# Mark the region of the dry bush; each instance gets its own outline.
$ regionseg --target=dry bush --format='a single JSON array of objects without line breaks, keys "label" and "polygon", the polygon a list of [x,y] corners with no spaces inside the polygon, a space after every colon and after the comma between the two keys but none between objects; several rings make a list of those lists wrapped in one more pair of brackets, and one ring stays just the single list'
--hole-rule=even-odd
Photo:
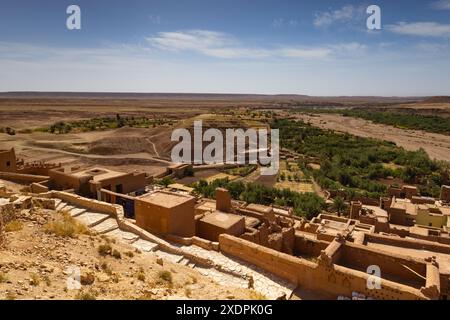
[{"label": "dry bush", "polygon": [[112,253],[112,247],[108,244],[103,244],[98,246],[97,250],[100,255],[103,256],[111,255]]},{"label": "dry bush", "polygon": [[112,252],[112,256],[117,259],[121,259],[121,254],[118,250],[114,249]]},{"label": "dry bush", "polygon": [[88,290],[90,291],[82,291],[78,292],[76,296],[75,297],[76,300],[96,300],[98,294],[94,291],[92,290]]},{"label": "dry bush", "polygon": [[38,286],[40,283],[40,279],[38,275],[34,273],[35,274],[32,274],[30,279],[29,281],[30,285],[34,286]]},{"label": "dry bush", "polygon": [[63,212],[58,215],[55,221],[50,222],[44,225],[44,231],[48,233],[55,234],[56,236],[76,238],[81,234],[88,234],[89,232],[88,228],[83,224],[79,222],[68,213]]},{"label": "dry bush", "polygon": [[9,280],[6,274],[2,272],[0,272],[0,283],[5,283]]},{"label": "dry bush", "polygon": [[19,231],[23,229],[23,224],[21,221],[17,220],[14,220],[6,224],[4,228],[5,232],[10,232]]},{"label": "dry bush", "polygon": [[250,293],[250,299],[255,300],[267,300],[267,298],[262,294],[256,291],[252,290]]},{"label": "dry bush", "polygon": [[170,284],[172,284],[173,281],[172,274],[170,271],[165,270],[158,272],[158,277],[162,280]]}]

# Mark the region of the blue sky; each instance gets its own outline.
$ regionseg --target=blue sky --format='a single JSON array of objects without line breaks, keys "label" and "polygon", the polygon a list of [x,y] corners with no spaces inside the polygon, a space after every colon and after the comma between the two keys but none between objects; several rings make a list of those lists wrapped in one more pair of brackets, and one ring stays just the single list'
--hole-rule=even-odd
[{"label": "blue sky", "polygon": [[[191,92],[332,95],[372,95],[397,96],[450,95],[450,0],[408,1],[352,1],[330,0],[326,1],[212,0],[183,1],[105,0],[39,0],[3,0],[0,9],[0,91],[91,91],[114,92]],[[369,31],[366,26],[366,9],[371,3],[381,7],[382,30]],[[82,30],[67,30],[66,25],[66,8],[73,3],[81,7]]]}]

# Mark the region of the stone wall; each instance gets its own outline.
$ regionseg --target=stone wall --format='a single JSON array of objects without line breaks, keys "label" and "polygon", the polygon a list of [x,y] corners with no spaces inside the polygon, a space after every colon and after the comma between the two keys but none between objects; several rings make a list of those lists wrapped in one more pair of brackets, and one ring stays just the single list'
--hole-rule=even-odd
[{"label": "stone wall", "polygon": [[408,300],[427,299],[419,290],[387,280],[381,278],[381,289],[375,290],[368,289],[367,284],[369,276],[367,273],[351,269],[338,265],[324,266],[296,257],[254,244],[242,239],[227,235],[221,235],[219,239],[219,247],[222,252],[239,258],[298,285],[303,289],[308,289],[337,296],[341,295],[346,296],[352,296],[352,292],[355,291],[377,299],[404,299]]},{"label": "stone wall", "polygon": [[49,178],[48,176],[33,175],[14,173],[6,172],[0,172],[0,179],[21,183],[25,183],[40,182],[50,179]]},{"label": "stone wall", "polygon": [[445,244],[435,243],[428,241],[417,239],[412,240],[389,236],[380,235],[376,234],[366,234],[366,241],[369,242],[389,245],[420,250],[425,250],[430,251],[430,255],[432,255],[432,252],[437,252],[446,254],[450,254],[450,246]]}]

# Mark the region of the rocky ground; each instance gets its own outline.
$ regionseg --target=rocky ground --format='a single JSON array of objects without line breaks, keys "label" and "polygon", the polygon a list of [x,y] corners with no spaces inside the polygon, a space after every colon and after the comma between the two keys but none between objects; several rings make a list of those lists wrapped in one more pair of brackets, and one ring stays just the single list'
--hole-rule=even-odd
[{"label": "rocky ground", "polygon": [[[42,209],[28,209],[17,212],[16,219],[4,225],[4,241],[0,248],[0,299],[259,299],[263,297],[251,290],[220,285],[189,267],[171,263],[155,256],[140,252],[130,245],[118,242],[113,238],[94,234],[85,227],[55,211]],[[76,282],[71,281],[75,270],[80,270],[81,289],[76,289]]]}]

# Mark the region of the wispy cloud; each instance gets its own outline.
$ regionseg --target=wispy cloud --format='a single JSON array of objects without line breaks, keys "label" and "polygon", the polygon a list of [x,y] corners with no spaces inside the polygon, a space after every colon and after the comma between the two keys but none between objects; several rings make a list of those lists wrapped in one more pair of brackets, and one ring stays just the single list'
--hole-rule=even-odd
[{"label": "wispy cloud", "polygon": [[281,18],[277,18],[272,21],[271,26],[274,28],[281,28],[285,26],[291,27],[295,27],[298,25],[298,21],[294,19],[287,19]]},{"label": "wispy cloud", "polygon": [[241,41],[229,35],[224,33],[206,30],[187,30],[189,31],[165,32],[159,33],[155,36],[147,38],[151,46],[163,50],[174,52],[189,51],[211,57],[228,59],[245,58],[253,58],[257,59],[266,58],[287,58],[318,59],[329,58],[335,56],[349,55],[358,53],[365,49],[365,45],[360,44],[355,42],[329,45],[316,46],[312,47],[310,46],[294,45],[270,47],[250,47],[243,45]]},{"label": "wispy cloud", "polygon": [[443,37],[447,38],[450,37],[450,24],[442,24],[435,22],[416,22],[410,23],[404,22],[400,22],[393,25],[387,25],[386,29],[392,32],[399,34],[416,36],[429,37]]},{"label": "wispy cloud", "polygon": [[438,0],[440,1],[436,1],[431,4],[432,7],[437,10],[450,10],[450,0]]},{"label": "wispy cloud", "polygon": [[344,22],[352,20],[355,15],[356,11],[357,11],[355,7],[351,5],[346,5],[341,8],[336,10],[320,12],[316,13],[315,17],[313,22],[316,27],[327,27],[337,22]]}]

